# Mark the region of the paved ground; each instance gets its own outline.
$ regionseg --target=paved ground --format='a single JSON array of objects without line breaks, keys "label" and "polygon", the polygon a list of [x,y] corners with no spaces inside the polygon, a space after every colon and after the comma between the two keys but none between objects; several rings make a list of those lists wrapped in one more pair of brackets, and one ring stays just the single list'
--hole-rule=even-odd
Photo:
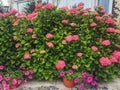
[{"label": "paved ground", "polygon": [[[76,87],[71,89],[72,88],[67,88],[64,86],[62,81],[49,82],[45,81],[44,82],[36,81],[32,81],[28,82],[25,86],[21,87],[20,87],[16,90],[82,90],[78,88],[78,86],[76,86]],[[107,84],[102,83],[101,85],[100,83],[100,88],[97,90],[120,90],[120,78],[119,78],[115,80],[114,80],[111,82]],[[92,89],[83,89],[86,90],[94,90]]]}]

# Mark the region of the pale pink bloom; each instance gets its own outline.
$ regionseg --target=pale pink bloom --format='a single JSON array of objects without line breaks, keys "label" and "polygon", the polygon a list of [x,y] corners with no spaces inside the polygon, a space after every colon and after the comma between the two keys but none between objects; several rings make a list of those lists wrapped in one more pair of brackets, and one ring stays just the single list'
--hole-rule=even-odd
[{"label": "pale pink bloom", "polygon": [[67,44],[66,40],[62,40],[62,44]]},{"label": "pale pink bloom", "polygon": [[40,50],[40,54],[45,54],[47,52],[44,50]]},{"label": "pale pink bloom", "polygon": [[64,6],[60,8],[62,11],[66,11],[70,9],[66,6]]},{"label": "pale pink bloom", "polygon": [[77,55],[79,57],[81,57],[83,54],[84,53],[78,52]]},{"label": "pale pink bloom", "polygon": [[107,57],[101,57],[99,60],[100,64],[103,66],[108,66],[112,64],[109,58]]},{"label": "pale pink bloom", "polygon": [[71,42],[73,40],[72,35],[68,35],[70,36],[66,36],[65,39],[67,42]]},{"label": "pale pink bloom", "polygon": [[2,65],[0,65],[0,70],[3,70],[4,68],[4,66]]},{"label": "pale pink bloom", "polygon": [[30,75],[29,74],[28,79],[32,80],[30,79],[33,79],[32,75]]},{"label": "pale pink bloom", "polygon": [[111,62],[118,62],[116,58],[112,56],[110,59]]},{"label": "pale pink bloom", "polygon": [[33,29],[31,28],[27,28],[26,31],[28,33],[32,33],[33,31]]},{"label": "pale pink bloom", "polygon": [[14,84],[13,86],[10,86],[11,89],[14,90],[17,88]]},{"label": "pale pink bloom", "polygon": [[12,81],[12,85],[16,85],[17,83],[17,79],[13,79]]},{"label": "pale pink bloom", "polygon": [[68,20],[65,20],[65,19],[61,21],[63,24],[68,24]]},{"label": "pale pink bloom", "polygon": [[55,67],[59,70],[63,69],[66,65],[64,60],[58,60],[57,64],[55,64]]},{"label": "pale pink bloom", "polygon": [[109,27],[108,29],[107,27],[107,32],[112,32],[110,33],[115,32],[115,28]]},{"label": "pale pink bloom", "polygon": [[104,10],[99,11],[102,13],[105,13],[107,11],[103,9]]},{"label": "pale pink bloom", "polygon": [[103,40],[102,38],[101,38],[98,39],[101,44]]},{"label": "pale pink bloom", "polygon": [[54,44],[51,42],[46,42],[46,45],[50,48],[54,48]]},{"label": "pale pink bloom", "polygon": [[50,33],[48,33],[45,35],[47,36],[45,37],[50,39],[54,37],[54,35]]},{"label": "pale pink bloom", "polygon": [[77,35],[73,35],[72,38],[72,40],[79,40],[79,36]]},{"label": "pale pink bloom", "polygon": [[82,2],[78,3],[78,7],[84,6],[84,4],[85,3]]},{"label": "pale pink bloom", "polygon": [[108,40],[103,40],[101,44],[105,46],[107,46],[111,45],[111,42]]},{"label": "pale pink bloom", "polygon": [[54,5],[50,3],[49,3],[45,5],[44,4],[44,8],[52,10],[54,7]]},{"label": "pale pink bloom", "polygon": [[42,9],[42,4],[41,3],[37,3],[35,6],[35,11],[40,9],[41,7]]},{"label": "pale pink bloom", "polygon": [[93,85],[91,86],[94,86],[98,83],[95,81],[94,80],[91,84]]},{"label": "pale pink bloom", "polygon": [[76,27],[78,25],[76,23],[72,23],[70,24],[72,27]]},{"label": "pale pink bloom", "polygon": [[6,76],[5,79],[7,81],[11,80],[10,79],[10,76]]},{"label": "pale pink bloom", "polygon": [[16,43],[15,46],[17,48],[19,48],[21,44],[20,43]]},{"label": "pale pink bloom", "polygon": [[31,57],[29,53],[25,53],[24,55],[24,59],[31,59]]},{"label": "pale pink bloom", "polygon": [[100,16],[96,16],[96,18],[95,16],[96,20],[101,21],[103,18]]},{"label": "pale pink bloom", "polygon": [[0,81],[4,80],[3,79],[2,75],[0,75]]},{"label": "pale pink bloom", "polygon": [[32,34],[31,38],[32,36],[32,39],[36,39],[37,37],[37,35],[36,34]]},{"label": "pale pink bloom", "polygon": [[20,85],[22,81],[18,79],[17,82],[18,85]]},{"label": "pale pink bloom", "polygon": [[32,21],[38,17],[38,13],[34,12],[32,13],[27,15],[27,19],[31,21]]},{"label": "pale pink bloom", "polygon": [[116,58],[116,59],[120,59],[120,51],[115,50],[112,54],[112,56]]},{"label": "pale pink bloom", "polygon": [[115,24],[115,20],[111,18],[109,18],[104,22],[107,24]]},{"label": "pale pink bloom", "polygon": [[26,78],[22,83],[22,85],[26,85],[27,82]]},{"label": "pale pink bloom", "polygon": [[94,52],[98,51],[98,47],[96,46],[92,46],[91,48]]},{"label": "pale pink bloom", "polygon": [[93,21],[90,25],[90,27],[94,27],[98,25],[94,22]]},{"label": "pale pink bloom", "polygon": [[12,9],[8,12],[11,14],[15,14],[19,12],[15,9]]}]

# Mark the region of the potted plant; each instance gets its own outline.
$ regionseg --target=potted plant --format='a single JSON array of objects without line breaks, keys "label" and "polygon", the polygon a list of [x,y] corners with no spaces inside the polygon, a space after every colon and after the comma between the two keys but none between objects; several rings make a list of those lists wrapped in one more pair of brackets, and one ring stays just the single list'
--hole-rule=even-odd
[{"label": "potted plant", "polygon": [[70,69],[66,71],[62,71],[61,70],[60,75],[63,79],[63,81],[64,85],[68,88],[72,88],[78,83],[80,76],[81,78],[80,74],[81,73],[75,72],[71,69]]}]

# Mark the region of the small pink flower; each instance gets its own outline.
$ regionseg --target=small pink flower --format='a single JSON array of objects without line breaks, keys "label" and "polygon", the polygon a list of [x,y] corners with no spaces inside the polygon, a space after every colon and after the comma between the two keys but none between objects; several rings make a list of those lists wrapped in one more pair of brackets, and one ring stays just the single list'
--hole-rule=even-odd
[{"label": "small pink flower", "polygon": [[66,40],[62,40],[62,44],[67,44]]},{"label": "small pink flower", "polygon": [[35,11],[40,9],[41,7],[42,9],[42,4],[41,3],[37,3],[35,6]]},{"label": "small pink flower", "polygon": [[108,40],[103,40],[101,44],[105,46],[107,46],[111,45],[111,42]]},{"label": "small pink flower", "polygon": [[70,9],[69,10],[70,14],[78,14],[80,12],[76,9],[78,8],[72,8]]},{"label": "small pink flower", "polygon": [[73,40],[72,35],[68,35],[70,36],[66,36],[65,39],[67,42],[71,42]]},{"label": "small pink flower", "polygon": [[29,53],[25,53],[24,55],[24,59],[31,59],[31,57]]},{"label": "small pink flower", "polygon": [[11,80],[10,79],[10,76],[6,76],[5,79],[7,81]]},{"label": "small pink flower", "polygon": [[115,57],[116,59],[120,59],[120,51],[115,50],[112,54],[114,58]]},{"label": "small pink flower", "polygon": [[17,79],[13,79],[12,81],[12,85],[16,85],[17,83]]},{"label": "small pink flower", "polygon": [[112,64],[108,57],[101,57],[99,60],[100,64],[103,66],[108,66]]},{"label": "small pink flower", "polygon": [[82,75],[83,78],[87,78],[86,77],[88,73],[87,72],[83,72]]},{"label": "small pink flower", "polygon": [[54,5],[50,3],[49,3],[45,5],[44,4],[44,8],[52,10],[54,7]]},{"label": "small pink flower", "polygon": [[94,22],[93,21],[90,25],[90,27],[94,27],[98,25]]},{"label": "small pink flower", "polygon": [[84,6],[84,4],[85,3],[82,2],[78,3],[78,7]]},{"label": "small pink flower", "polygon": [[33,29],[31,28],[27,28],[26,32],[31,33],[33,32]]},{"label": "small pink flower", "polygon": [[47,36],[45,37],[50,39],[54,37],[54,35],[50,33],[48,33],[45,35]]},{"label": "small pink flower", "polygon": [[107,24],[115,24],[115,20],[111,18],[109,18],[104,22]]},{"label": "small pink flower", "polygon": [[95,46],[93,46],[91,47],[94,52],[98,51],[98,48]]},{"label": "small pink flower", "polygon": [[84,53],[78,52],[77,55],[79,57],[81,57],[83,54]]},{"label": "small pink flower", "polygon": [[95,19],[99,21],[101,21],[103,18],[99,16],[96,16]]},{"label": "small pink flower", "polygon": [[2,65],[0,65],[0,70],[3,70],[4,68],[4,66]]},{"label": "small pink flower", "polygon": [[56,68],[59,70],[63,69],[66,65],[64,61],[65,60],[58,60],[57,64],[55,64]]},{"label": "small pink flower", "polygon": [[77,78],[76,79],[75,77],[74,82],[76,85],[79,81],[79,79]]},{"label": "small pink flower", "polygon": [[72,38],[72,40],[79,40],[79,36],[77,35],[73,35]]},{"label": "small pink flower", "polygon": [[34,74],[34,71],[33,70],[29,70],[30,75],[31,74]]},{"label": "small pink flower", "polygon": [[28,76],[30,74],[29,71],[26,71],[24,74]]},{"label": "small pink flower", "polygon": [[17,82],[18,85],[20,85],[22,81],[18,79]]},{"label": "small pink flower", "polygon": [[83,89],[84,87],[84,83],[81,83],[79,86],[79,88]]},{"label": "small pink flower", "polygon": [[113,28],[109,27],[108,29],[107,27],[107,32],[112,32],[110,33],[115,32],[115,28]]},{"label": "small pink flower", "polygon": [[68,24],[68,20],[65,20],[65,19],[61,21],[63,24]]},{"label": "small pink flower", "polygon": [[118,62],[116,58],[112,56],[110,59],[110,61],[114,63],[114,62]]},{"label": "small pink flower", "polygon": [[15,46],[17,48],[19,48],[21,44],[20,43],[16,43]]},{"label": "small pink flower", "polygon": [[19,12],[15,9],[12,9],[8,12],[11,14],[15,14]]},{"label": "small pink flower", "polygon": [[37,35],[36,34],[32,34],[31,38],[32,36],[32,39],[36,39],[37,37]]},{"label": "small pink flower", "polygon": [[32,12],[32,13],[27,15],[27,19],[31,21],[32,21],[38,17],[38,13],[34,12]]},{"label": "small pink flower", "polygon": [[93,77],[88,77],[87,79],[87,83],[91,83],[93,81]]},{"label": "small pink flower", "polygon": [[94,80],[91,84],[93,85],[91,86],[94,86],[98,83],[95,81]]},{"label": "small pink flower", "polygon": [[32,75],[30,75],[29,74],[28,79],[32,80],[30,79],[33,79]]},{"label": "small pink flower", "polygon": [[63,77],[65,76],[65,72],[61,71],[63,72],[60,72],[60,76]]},{"label": "small pink flower", "polygon": [[78,25],[76,23],[72,23],[70,24],[72,27],[76,27]]},{"label": "small pink flower", "polygon": [[4,80],[3,79],[2,75],[0,75],[0,81]]},{"label": "small pink flower", "polygon": [[71,70],[68,70],[69,75],[70,74],[73,74],[73,70],[69,69]]},{"label": "small pink flower", "polygon": [[54,48],[54,44],[51,42],[46,42],[46,45],[50,48]]}]

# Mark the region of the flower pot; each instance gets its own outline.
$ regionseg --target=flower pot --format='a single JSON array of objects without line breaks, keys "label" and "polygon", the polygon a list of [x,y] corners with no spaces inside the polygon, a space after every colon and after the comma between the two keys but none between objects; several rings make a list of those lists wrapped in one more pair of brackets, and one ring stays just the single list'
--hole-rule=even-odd
[{"label": "flower pot", "polygon": [[68,88],[72,88],[76,85],[75,84],[73,80],[68,80],[65,78],[63,78],[64,85]]}]

